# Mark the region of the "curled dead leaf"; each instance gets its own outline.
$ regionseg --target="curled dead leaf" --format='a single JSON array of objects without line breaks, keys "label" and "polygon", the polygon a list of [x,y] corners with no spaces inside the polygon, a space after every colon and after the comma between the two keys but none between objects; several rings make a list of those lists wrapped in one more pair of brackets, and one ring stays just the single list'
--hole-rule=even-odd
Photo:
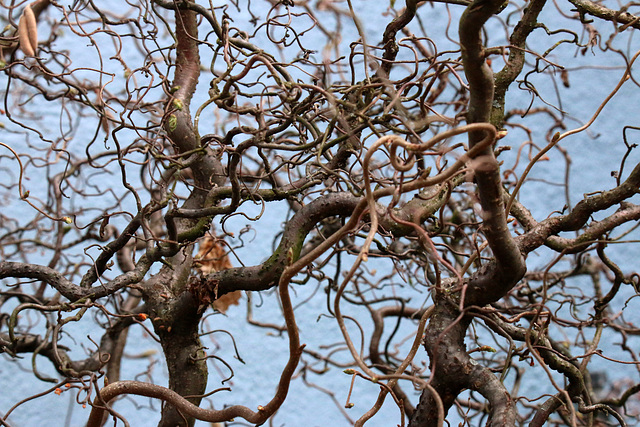
[{"label": "curled dead leaf", "polygon": [[[200,247],[196,257],[196,265],[198,270],[205,275],[215,272],[227,269],[232,268],[227,252],[221,244],[221,240],[212,237],[208,235],[200,241]],[[241,291],[235,291],[220,296],[214,300],[212,304],[213,308],[223,313],[225,313],[230,305],[239,305],[239,301],[242,295]]]},{"label": "curled dead leaf", "polygon": [[566,69],[562,69],[560,73],[561,80],[563,84],[564,87],[569,88],[570,86],[569,75]]},{"label": "curled dead leaf", "polygon": [[227,254],[225,250],[218,240],[208,235],[200,241],[200,247],[196,256],[197,268],[204,274],[208,274],[227,269],[232,267]]},{"label": "curled dead leaf", "polygon": [[18,24],[18,35],[20,48],[26,56],[34,57],[38,46],[37,22],[31,6],[27,5],[23,11]]},{"label": "curled dead leaf", "polygon": [[109,110],[105,108],[102,115],[101,114],[100,124],[103,131],[107,134],[109,134],[110,130],[110,121],[113,121],[114,117],[113,116]]},{"label": "curled dead leaf", "polygon": [[238,290],[225,294],[221,296],[212,303],[213,308],[222,313],[225,313],[230,305],[239,305],[241,296],[242,296],[242,292]]}]

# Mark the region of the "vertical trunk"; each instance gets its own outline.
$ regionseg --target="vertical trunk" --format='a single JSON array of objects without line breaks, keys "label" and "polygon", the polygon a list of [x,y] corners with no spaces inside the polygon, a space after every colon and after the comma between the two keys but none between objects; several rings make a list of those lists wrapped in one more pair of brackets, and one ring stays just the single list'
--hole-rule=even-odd
[{"label": "vertical trunk", "polygon": [[[205,355],[198,334],[199,317],[196,306],[191,306],[178,315],[173,317],[173,323],[163,328],[163,332],[159,334],[166,359],[169,375],[169,388],[184,396],[200,396],[205,393],[208,374]],[[162,412],[162,418],[158,427],[180,427],[193,426],[195,421],[193,418],[187,419],[170,405],[164,405]],[[200,405],[201,397],[189,397],[189,401],[196,405]]]},{"label": "vertical trunk", "polygon": [[424,344],[430,357],[432,377],[430,384],[434,391],[438,392],[438,397],[434,396],[432,390],[428,388],[424,389],[420,397],[419,403],[409,423],[409,427],[429,427],[438,425],[438,408],[437,399],[441,400],[445,416],[460,392],[466,388],[470,358],[466,352],[464,341],[465,334],[469,323],[466,319],[457,319],[459,312],[453,301],[445,301],[445,298],[440,298],[425,333]]},{"label": "vertical trunk", "polygon": [[[186,250],[171,258],[158,274],[149,279],[145,286],[145,297],[154,328],[161,341],[167,364],[169,376],[169,388],[183,396],[194,396],[187,399],[192,403],[198,406],[206,390],[208,373],[205,354],[199,337],[198,328],[201,315],[198,309],[198,304],[189,292],[185,291],[192,264],[192,257],[189,250]],[[194,426],[194,418],[187,418],[168,404],[162,408],[162,417],[159,427],[181,427]]]}]

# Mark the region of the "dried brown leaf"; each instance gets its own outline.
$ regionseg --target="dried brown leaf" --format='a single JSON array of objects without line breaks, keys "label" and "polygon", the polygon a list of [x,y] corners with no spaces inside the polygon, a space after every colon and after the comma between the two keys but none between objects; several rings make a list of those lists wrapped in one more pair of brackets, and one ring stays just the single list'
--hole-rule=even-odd
[{"label": "dried brown leaf", "polygon": [[[228,255],[223,246],[220,244],[221,240],[212,237],[208,235],[201,240],[199,250],[196,256],[196,267],[202,274],[206,275],[215,272],[227,269],[232,267]],[[217,310],[223,313],[227,310],[230,305],[239,305],[239,301],[242,295],[241,291],[235,291],[221,296],[213,301],[212,306]],[[209,302],[210,298],[206,299],[200,298],[201,303]],[[214,291],[214,295],[218,293]]]},{"label": "dried brown leaf", "polygon": [[18,35],[20,47],[26,56],[34,57],[38,46],[37,22],[33,11],[28,4],[23,11],[18,24]]},{"label": "dried brown leaf", "polygon": [[101,117],[101,126],[103,130],[106,134],[109,134],[110,128],[110,121],[114,120],[113,119],[113,115],[110,112],[110,111],[105,108]]},{"label": "dried brown leaf", "polygon": [[227,269],[232,267],[227,254],[222,245],[217,240],[210,236],[206,236],[200,243],[199,251],[196,256],[197,267],[204,275]]},{"label": "dried brown leaf", "polygon": [[242,295],[242,291],[234,291],[221,296],[213,302],[213,308],[223,313],[225,313],[230,305],[239,305],[239,301]]}]

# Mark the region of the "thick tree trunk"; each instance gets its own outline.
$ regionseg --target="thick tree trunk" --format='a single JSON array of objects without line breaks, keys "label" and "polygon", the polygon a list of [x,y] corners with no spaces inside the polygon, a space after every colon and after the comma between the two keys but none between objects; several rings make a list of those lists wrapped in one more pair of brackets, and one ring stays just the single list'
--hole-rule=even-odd
[{"label": "thick tree trunk", "polygon": [[[181,252],[169,260],[170,266],[164,266],[159,273],[148,280],[145,286],[145,296],[154,328],[161,341],[167,364],[169,376],[169,388],[183,396],[196,396],[187,398],[192,403],[198,406],[206,389],[208,373],[205,354],[198,333],[200,315],[197,302],[190,293],[186,291],[186,283],[191,270],[192,258],[190,254],[185,254]],[[185,427],[194,425],[195,420],[184,416],[169,405],[165,405],[162,410],[162,418],[158,427]]]},{"label": "thick tree trunk", "polygon": [[[432,377],[430,384],[433,390],[426,388],[421,394],[419,403],[409,423],[409,427],[429,427],[438,425],[438,398],[442,403],[445,416],[459,394],[466,387],[470,360],[465,348],[464,339],[468,323],[466,319],[458,319],[458,311],[452,302],[447,302],[442,298],[436,308],[425,331],[424,345],[430,357]],[[433,395],[433,391],[438,393],[437,397]]]},{"label": "thick tree trunk", "polygon": [[[205,393],[208,373],[205,355],[198,334],[199,317],[196,310],[185,312],[174,318],[172,325],[167,325],[163,332],[159,334],[166,359],[169,375],[169,388],[184,396],[200,396]],[[165,405],[162,410],[162,417],[159,427],[178,427],[194,426],[195,419],[191,418],[187,419],[170,405]],[[200,405],[201,397],[191,397],[187,400],[196,405]]]}]

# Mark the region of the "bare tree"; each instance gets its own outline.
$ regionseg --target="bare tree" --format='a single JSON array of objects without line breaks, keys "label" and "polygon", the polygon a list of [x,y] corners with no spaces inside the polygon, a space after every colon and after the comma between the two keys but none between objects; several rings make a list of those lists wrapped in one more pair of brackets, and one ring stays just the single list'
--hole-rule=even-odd
[{"label": "bare tree", "polygon": [[[286,400],[291,384],[300,382],[334,400],[348,423],[382,425],[373,419],[385,403],[398,408],[384,425],[435,426],[460,418],[462,425],[636,425],[639,417],[638,339],[640,319],[634,312],[639,277],[623,256],[636,253],[640,163],[635,163],[636,116],[622,114],[637,98],[638,81],[633,74],[640,21],[637,5],[576,0],[562,1],[444,0],[384,5],[352,0],[222,2],[185,0],[71,1],[2,2],[1,64],[3,93],[0,150],[2,196],[0,218],[0,348],[4,362],[31,356],[34,381],[53,382],[49,389],[2,409],[0,424],[9,426],[11,414],[29,399],[55,399],[59,393],[74,393],[78,404],[92,407],[87,426],[127,422],[112,406],[118,396],[144,396],[162,400],[160,426],[191,426],[197,420],[234,425],[260,425],[270,420]],[[248,405],[220,405],[217,381],[209,381],[209,368],[233,371],[232,363],[204,344],[215,334],[229,334],[234,344],[252,338],[218,326],[228,305],[238,303],[242,290],[249,295],[246,322],[281,335],[282,356],[264,362],[279,365],[280,378],[263,378],[256,384],[272,391],[271,400]],[[135,326],[160,343],[169,376],[168,386],[122,377],[128,333]],[[306,305],[325,304],[321,322],[336,325],[326,345],[304,346],[309,337],[297,330]],[[596,140],[593,157],[614,162],[614,172],[603,165],[570,177],[573,153]],[[259,299],[278,299],[282,315],[268,320],[251,317]],[[264,239],[275,239],[271,255],[255,266],[246,259]],[[100,341],[69,337],[72,325],[89,321]],[[351,386],[327,388],[317,382],[330,376],[350,379]],[[358,384],[369,384],[378,396],[370,402],[358,397]],[[615,128],[597,129],[600,114],[615,118]],[[56,379],[41,373],[42,355],[57,371]],[[605,376],[612,365],[619,374]]]}]

